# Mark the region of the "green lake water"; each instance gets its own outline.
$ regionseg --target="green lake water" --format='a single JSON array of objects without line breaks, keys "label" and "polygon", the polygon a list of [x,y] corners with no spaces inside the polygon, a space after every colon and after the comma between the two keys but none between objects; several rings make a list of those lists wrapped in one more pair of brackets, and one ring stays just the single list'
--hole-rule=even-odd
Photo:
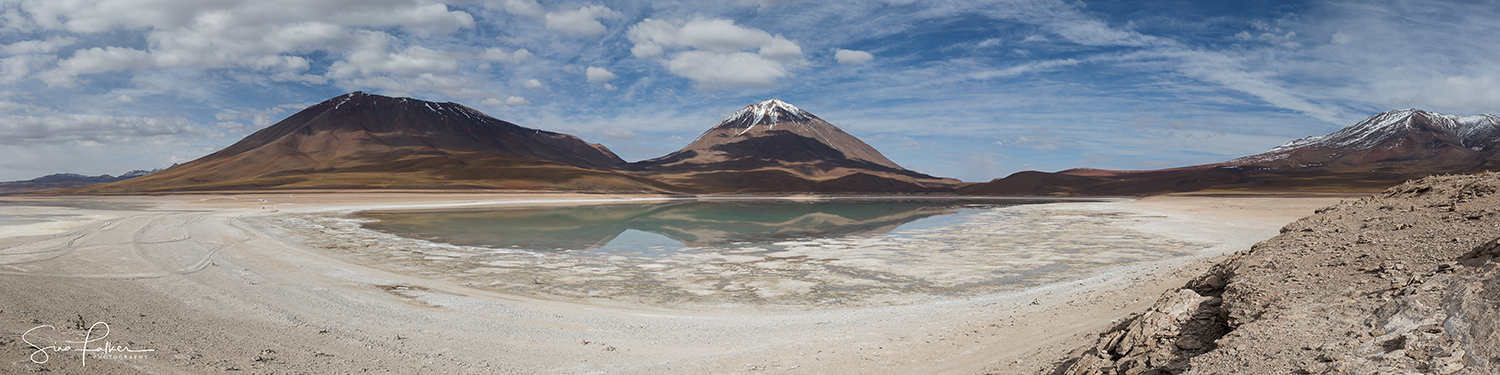
[{"label": "green lake water", "polygon": [[340,216],[310,214],[277,216],[275,226],[291,228],[307,243],[391,271],[454,281],[473,287],[543,297],[617,303],[715,309],[727,307],[786,309],[898,304],[931,298],[949,298],[1013,290],[1087,277],[1119,266],[1183,256],[1208,246],[1134,229],[1163,219],[1117,208],[1113,203],[1004,200],[901,199],[856,199],[810,200],[762,199],[758,200],[687,200],[663,202],[413,211],[373,211]]}]

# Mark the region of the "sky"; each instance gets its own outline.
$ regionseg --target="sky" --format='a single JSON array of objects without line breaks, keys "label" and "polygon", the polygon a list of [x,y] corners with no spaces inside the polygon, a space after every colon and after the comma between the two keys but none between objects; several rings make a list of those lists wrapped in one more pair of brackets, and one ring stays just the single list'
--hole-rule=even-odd
[{"label": "sky", "polygon": [[1492,1],[1205,1],[899,0],[838,2],[786,0],[672,1],[396,0],[0,0],[0,181],[21,180],[62,172],[95,175],[165,167],[207,155],[311,105],[353,91],[462,104],[522,126],[572,134],[610,148],[629,162],[652,158],[677,150],[735,110],[774,97],[800,107],[858,136],[907,169],[970,181],[986,181],[1024,170],[1056,171],[1070,168],[1151,169],[1217,162],[1260,152],[1297,138],[1332,132],[1382,111],[1415,108],[1457,115],[1500,113],[1500,5]]}]

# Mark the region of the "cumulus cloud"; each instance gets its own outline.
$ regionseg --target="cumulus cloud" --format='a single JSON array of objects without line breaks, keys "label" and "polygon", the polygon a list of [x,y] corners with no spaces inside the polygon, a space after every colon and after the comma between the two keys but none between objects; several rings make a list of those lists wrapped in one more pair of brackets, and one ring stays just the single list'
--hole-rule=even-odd
[{"label": "cumulus cloud", "polygon": [[699,83],[700,87],[709,89],[745,87],[770,87],[777,79],[787,75],[787,71],[781,64],[771,63],[756,54],[741,52],[724,54],[704,51],[686,51],[668,62],[669,72],[689,78]]},{"label": "cumulus cloud", "polygon": [[848,65],[858,65],[866,63],[874,59],[873,55],[867,52],[863,51],[836,49],[835,58],[839,64]]},{"label": "cumulus cloud", "polygon": [[498,107],[504,105],[504,102],[495,98],[487,98],[479,103],[484,106],[494,107]]},{"label": "cumulus cloud", "polygon": [[0,59],[0,84],[8,84],[24,79],[35,78],[34,72],[45,68],[55,63],[57,57],[50,55],[20,55]]},{"label": "cumulus cloud", "polygon": [[547,28],[567,36],[580,37],[595,36],[605,32],[606,28],[598,19],[603,18],[620,18],[624,15],[605,6],[591,5],[574,10],[545,14],[545,23]]},{"label": "cumulus cloud", "polygon": [[[700,90],[711,90],[774,86],[776,79],[788,75],[788,65],[797,63],[803,56],[800,45],[779,35],[773,35],[763,30],[736,25],[733,20],[700,18],[687,21],[667,21],[648,18],[630,28],[626,34],[633,44],[632,54],[638,58],[661,61],[672,73],[694,80]],[[677,51],[664,59],[662,55],[670,50]]]},{"label": "cumulus cloud", "polygon": [[15,145],[58,144],[74,142],[103,143],[117,143],[132,142],[155,137],[195,135],[201,136],[206,134],[194,127],[192,121],[179,117],[162,118],[146,117],[95,115],[83,114],[60,114],[48,116],[8,116],[0,120],[0,144]]},{"label": "cumulus cloud", "polygon": [[606,82],[616,79],[618,76],[605,69],[591,66],[586,69],[587,82],[593,83]]},{"label": "cumulus cloud", "polygon": [[[49,69],[15,61],[6,62],[7,73],[40,70],[36,77],[53,86],[71,86],[79,75],[153,68],[245,68],[263,72],[274,80],[321,83],[330,78],[306,74],[312,62],[301,56],[320,50],[337,57],[367,58],[370,35],[397,29],[423,38],[475,27],[470,14],[450,9],[442,3],[419,1],[320,2],[297,1],[218,1],[174,2],[169,6],[154,6],[135,0],[103,0],[84,2],[63,2],[43,0],[19,0],[25,12],[11,13],[8,18],[21,17],[29,32],[58,31],[88,34],[109,31],[142,32],[146,47],[104,46],[75,51]],[[8,44],[6,51],[46,53],[77,42],[70,37]],[[385,43],[392,53],[406,57],[427,58],[404,43]],[[369,61],[345,61],[353,65],[368,65]],[[375,70],[365,70],[363,74],[382,75]],[[442,70],[436,74],[452,74]]]},{"label": "cumulus cloud", "polygon": [[58,62],[56,68],[42,73],[39,78],[50,85],[59,86],[70,86],[76,84],[72,78],[78,75],[143,68],[152,66],[156,61],[148,52],[131,48],[111,47],[97,47],[76,51],[70,58]]},{"label": "cumulus cloud", "polygon": [[[393,51],[393,46],[397,41],[394,36],[379,31],[361,31],[354,46],[345,53],[343,60],[332,62],[324,76],[343,86],[354,88],[364,87],[385,89],[392,92],[431,91],[457,97],[478,98],[491,95],[476,88],[477,82],[460,75],[460,63],[464,58],[464,54],[431,49],[419,46],[410,46],[398,51]],[[529,59],[530,53],[519,50],[506,56],[513,61],[519,57]]]},{"label": "cumulus cloud", "polygon": [[523,87],[530,89],[542,89],[546,87],[543,83],[536,79],[528,79],[522,83]]},{"label": "cumulus cloud", "polygon": [[531,60],[534,55],[529,51],[525,49],[519,49],[512,53],[508,53],[501,49],[497,48],[488,48],[481,56],[481,58],[491,61],[499,62],[509,64],[514,64],[527,62]]},{"label": "cumulus cloud", "polygon": [[77,43],[78,39],[73,37],[53,37],[46,40],[34,40],[22,41],[0,46],[0,53],[7,55],[48,54],[54,53],[60,48],[72,45]]}]

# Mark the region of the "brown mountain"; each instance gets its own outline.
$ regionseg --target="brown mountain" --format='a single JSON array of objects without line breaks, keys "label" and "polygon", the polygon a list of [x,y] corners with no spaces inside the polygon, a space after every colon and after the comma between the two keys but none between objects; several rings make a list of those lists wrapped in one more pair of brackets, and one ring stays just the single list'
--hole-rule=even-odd
[{"label": "brown mountain", "polygon": [[775,98],[745,107],[722,121],[682,149],[662,157],[635,163],[635,168],[668,183],[704,191],[762,191],[861,192],[921,192],[948,191],[962,183],[957,180],[935,177],[904,169],[864,142],[810,113]]},{"label": "brown mountain", "polygon": [[602,145],[586,143],[575,136],[523,127],[502,121],[456,103],[440,103],[354,92],[314,105],[217,152],[148,176],[72,191],[86,193],[258,189],[401,188],[501,188],[595,190],[663,190],[671,188],[653,181],[614,171],[628,164]]},{"label": "brown mountain", "polygon": [[1484,115],[1461,117],[1412,109],[1383,112],[1333,133],[1299,139],[1259,154],[1220,163],[1150,171],[1118,171],[1091,169],[1075,169],[1052,173],[1030,171],[958,189],[959,193],[971,195],[1137,195],[1206,190],[1287,191],[1378,191],[1405,181],[1442,173],[1467,173],[1500,169],[1500,116]]}]

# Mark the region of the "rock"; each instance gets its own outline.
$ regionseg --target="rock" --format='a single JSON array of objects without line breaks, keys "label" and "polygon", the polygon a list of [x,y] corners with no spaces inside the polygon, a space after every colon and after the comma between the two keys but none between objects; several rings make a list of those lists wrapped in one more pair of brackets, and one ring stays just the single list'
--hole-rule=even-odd
[{"label": "rock", "polygon": [[1473,175],[1434,176],[1402,184],[1375,196],[1343,202],[1287,225],[1277,236],[1231,256],[1179,290],[1168,291],[1147,310],[1109,329],[1070,362],[1068,374],[1226,374],[1365,373],[1500,374],[1500,237],[1500,230],[1490,212],[1500,212],[1500,173],[1487,172]]}]

